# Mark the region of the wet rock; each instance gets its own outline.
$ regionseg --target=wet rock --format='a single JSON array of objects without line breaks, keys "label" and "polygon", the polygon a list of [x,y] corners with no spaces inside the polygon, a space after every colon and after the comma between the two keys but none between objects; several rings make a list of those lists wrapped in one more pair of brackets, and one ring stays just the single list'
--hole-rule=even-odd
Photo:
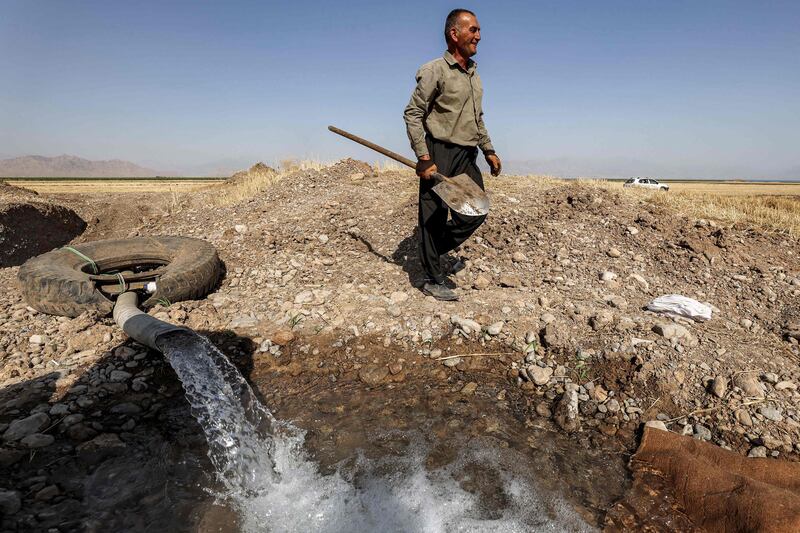
[{"label": "wet rock", "polygon": [[385,379],[389,374],[389,368],[384,365],[368,365],[360,368],[358,375],[360,380],[364,383],[371,386],[376,385]]},{"label": "wet rock", "polygon": [[67,434],[71,440],[78,442],[83,442],[93,438],[97,435],[98,432],[82,423],[77,423],[67,428]]},{"label": "wet rock", "polygon": [[553,417],[558,426],[567,433],[571,433],[580,430],[581,426],[579,411],[578,387],[573,384],[567,384],[567,388],[556,405]]},{"label": "wet rock", "polygon": [[60,491],[57,485],[52,484],[47,486],[40,490],[35,494],[35,499],[39,501],[48,501],[59,495]]},{"label": "wet rock", "polygon": [[18,492],[4,489],[0,489],[0,515],[7,516],[11,516],[17,513],[21,508],[21,500]]},{"label": "wet rock", "polygon": [[80,460],[84,463],[90,465],[98,464],[106,459],[110,457],[122,455],[126,451],[127,446],[116,434],[108,433],[104,433],[97,436],[92,439],[77,446],[76,451]]},{"label": "wet rock", "polygon": [[34,434],[44,429],[50,425],[50,419],[48,415],[44,413],[36,413],[25,418],[12,421],[9,426],[3,434],[3,439],[7,441],[17,441],[29,435]]},{"label": "wet rock", "polygon": [[19,461],[26,453],[20,450],[5,448],[0,448],[0,467],[7,467],[12,465]]},{"label": "wet rock", "polygon": [[46,447],[52,444],[56,440],[52,435],[37,433],[32,434],[28,435],[20,440],[20,443],[24,446],[28,448],[41,448]]},{"label": "wet rock", "polygon": [[128,372],[120,370],[114,370],[110,372],[109,378],[111,382],[124,382],[131,378],[132,374]]},{"label": "wet rock", "polygon": [[728,380],[724,377],[718,376],[713,379],[710,386],[710,390],[713,395],[719,398],[723,398],[727,391],[728,385]]},{"label": "wet rock", "polygon": [[754,374],[750,373],[743,373],[735,376],[734,380],[734,384],[742,390],[746,396],[756,398],[763,398],[765,394],[763,386],[756,378]]},{"label": "wet rock", "polygon": [[115,405],[110,409],[111,413],[116,414],[131,415],[135,415],[141,413],[141,407],[133,403],[129,402],[123,402]]}]

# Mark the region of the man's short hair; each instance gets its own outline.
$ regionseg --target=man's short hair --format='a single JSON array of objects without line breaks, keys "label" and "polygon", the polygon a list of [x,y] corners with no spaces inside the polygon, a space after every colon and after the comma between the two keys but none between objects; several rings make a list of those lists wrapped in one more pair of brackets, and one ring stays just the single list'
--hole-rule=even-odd
[{"label": "man's short hair", "polygon": [[450,30],[456,26],[459,16],[463,14],[468,14],[473,16],[477,16],[471,11],[466,9],[459,8],[457,9],[453,9],[448,15],[446,19],[444,31],[445,40],[449,43],[449,36]]}]

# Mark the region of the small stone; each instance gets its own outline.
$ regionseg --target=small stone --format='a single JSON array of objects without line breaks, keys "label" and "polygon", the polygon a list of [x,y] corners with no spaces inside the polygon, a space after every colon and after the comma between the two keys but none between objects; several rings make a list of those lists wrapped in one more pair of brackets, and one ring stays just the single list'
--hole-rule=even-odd
[{"label": "small stone", "polygon": [[16,514],[21,508],[21,500],[18,492],[4,489],[0,489],[0,515],[9,516]]},{"label": "small stone", "polygon": [[734,384],[742,390],[747,397],[758,398],[763,398],[765,395],[764,388],[752,373],[743,373],[735,376],[734,380]]},{"label": "small stone", "polygon": [[694,429],[694,438],[705,441],[711,440],[712,436],[711,431],[706,427],[701,424],[695,424]]},{"label": "small stone", "polygon": [[749,427],[753,425],[752,419],[749,413],[744,409],[737,409],[734,413],[738,423],[744,426]]},{"label": "small stone", "polygon": [[610,257],[614,258],[618,258],[622,255],[620,251],[616,248],[612,247],[607,251],[607,255]]},{"label": "small stone", "polygon": [[481,331],[481,327],[479,323],[473,320],[460,317],[459,315],[452,315],[450,319],[452,324],[456,325],[463,331],[468,334]]},{"label": "small stone", "polygon": [[630,235],[636,235],[639,233],[639,229],[633,226],[629,226],[628,225],[627,230]]},{"label": "small stone", "polygon": [[30,448],[40,448],[48,446],[52,444],[56,439],[51,435],[38,433],[34,433],[27,436],[21,439],[20,442],[23,446]]},{"label": "small stone", "polygon": [[48,412],[52,416],[61,416],[69,414],[69,406],[64,403],[57,403],[52,405]]},{"label": "small stone", "polygon": [[397,362],[393,362],[388,366],[390,374],[395,375],[399,373],[403,370],[403,366],[401,363]]},{"label": "small stone", "polygon": [[797,385],[794,383],[790,381],[781,381],[777,383],[776,383],[774,387],[777,391],[788,390],[797,390]]},{"label": "small stone", "polygon": [[536,365],[532,365],[527,368],[528,375],[532,378],[531,379],[535,384],[540,386],[548,383],[553,374],[553,369],[549,367],[540,367]]},{"label": "small stone", "polygon": [[527,261],[527,257],[522,253],[523,252],[517,251],[512,254],[512,261],[515,262],[523,262]]},{"label": "small stone", "polygon": [[778,382],[778,378],[777,374],[770,372],[766,373],[765,373],[761,376],[762,380],[766,382],[774,385]]},{"label": "small stone", "polygon": [[133,415],[141,413],[141,407],[133,403],[129,402],[123,402],[115,405],[110,409],[111,413],[116,414]]},{"label": "small stone", "polygon": [[496,336],[500,334],[505,322],[499,321],[489,325],[486,329],[487,333],[492,336]]},{"label": "small stone", "polygon": [[234,225],[234,229],[237,233],[242,234],[243,234],[247,233],[248,229],[247,225],[241,224],[236,224],[238,225]]},{"label": "small stone", "polygon": [[557,319],[556,318],[553,314],[549,313],[543,313],[545,314],[541,315],[540,320],[545,324],[550,324],[550,323],[555,321]]},{"label": "small stone", "polygon": [[391,303],[395,305],[405,302],[409,299],[409,294],[405,292],[401,291],[392,292],[389,298]]},{"label": "small stone", "polygon": [[118,456],[125,452],[127,446],[116,434],[110,433],[105,433],[96,436],[92,439],[77,446],[76,451],[80,460],[85,463],[90,465],[97,464],[109,457]]},{"label": "small stone", "polygon": [[618,401],[613,398],[607,402],[606,406],[609,412],[614,413],[618,412],[620,409],[620,405]]},{"label": "small stone", "polygon": [[402,312],[401,308],[399,306],[395,305],[391,305],[387,307],[387,313],[391,316],[396,318],[401,316]]},{"label": "small stone", "polygon": [[504,274],[500,276],[498,281],[500,286],[503,287],[513,288],[517,288],[521,286],[521,282],[518,276],[508,274]]},{"label": "small stone", "polygon": [[47,341],[46,337],[42,335],[36,334],[29,337],[29,343],[33,345],[42,345],[46,343]]},{"label": "small stone", "polygon": [[728,384],[728,380],[724,377],[718,376],[714,378],[711,384],[710,390],[713,395],[719,398],[723,398],[727,390]]},{"label": "small stone", "polygon": [[118,370],[114,370],[110,372],[109,378],[111,382],[122,382],[126,381],[132,377],[132,374],[124,371]]},{"label": "small stone", "polygon": [[639,274],[635,273],[628,276],[632,279],[637,282],[640,286],[646,290],[650,289],[649,288],[649,284],[644,277]]},{"label": "small stone", "polygon": [[609,271],[605,271],[600,274],[600,279],[603,281],[611,281],[617,278],[617,275],[613,272]]},{"label": "small stone", "polygon": [[462,388],[460,392],[464,395],[473,395],[476,390],[478,386],[476,382],[469,382]]},{"label": "small stone", "polygon": [[748,456],[750,458],[767,458],[767,448],[763,446],[755,446],[749,451]]},{"label": "small stone", "polygon": [[325,234],[321,234],[318,236],[318,240],[323,244],[325,244],[329,241],[329,237]]},{"label": "small stone", "polygon": [[664,423],[663,421],[657,420],[650,420],[645,423],[645,426],[648,427],[658,429],[664,431],[668,431],[668,429]]},{"label": "small stone", "polygon": [[579,404],[577,388],[574,384],[567,384],[573,386],[567,388],[556,405],[553,416],[558,426],[567,433],[571,433],[577,431],[581,428],[581,421],[579,415]]},{"label": "small stone", "polygon": [[478,290],[483,290],[488,288],[491,283],[489,279],[482,275],[478,275],[475,279],[473,283],[473,287]]},{"label": "small stone", "polygon": [[45,487],[36,493],[35,499],[39,501],[48,501],[60,494],[60,490],[59,490],[57,485],[53,484]]},{"label": "small stone", "polygon": [[444,366],[451,368],[456,366],[462,362],[464,358],[460,357],[454,357],[452,358],[444,359],[442,362]]},{"label": "small stone", "polygon": [[314,299],[314,293],[310,290],[304,290],[296,295],[294,299],[294,304],[300,305],[312,302]]},{"label": "small stone", "polygon": [[3,439],[7,441],[17,441],[29,435],[37,433],[50,425],[50,419],[48,415],[44,413],[36,413],[25,418],[12,421],[6,430],[3,434]]},{"label": "small stone", "polygon": [[601,385],[597,385],[592,388],[589,394],[591,398],[598,402],[605,402],[608,397],[608,393]]},{"label": "small stone", "polygon": [[765,406],[759,408],[758,412],[767,419],[776,422],[781,422],[783,419],[780,409],[773,407],[769,406]]},{"label": "small stone", "polygon": [[669,340],[686,338],[690,335],[689,331],[683,326],[673,323],[658,323],[653,327],[653,331],[658,334]]},{"label": "small stone", "polygon": [[358,376],[361,381],[366,384],[372,386],[376,385],[385,379],[389,374],[389,369],[384,365],[367,365],[359,370]]},{"label": "small stone", "polygon": [[537,414],[542,417],[546,418],[550,418],[552,415],[551,411],[547,404],[543,402],[537,404],[535,409]]},{"label": "small stone", "polygon": [[294,340],[295,336],[291,330],[287,329],[280,329],[273,334],[270,338],[273,344],[280,346],[285,346]]}]

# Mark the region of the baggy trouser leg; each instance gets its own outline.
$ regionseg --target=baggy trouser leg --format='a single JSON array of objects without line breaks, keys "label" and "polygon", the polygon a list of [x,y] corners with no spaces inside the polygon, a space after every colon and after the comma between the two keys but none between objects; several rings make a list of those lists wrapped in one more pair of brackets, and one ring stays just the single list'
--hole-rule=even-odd
[{"label": "baggy trouser leg", "polygon": [[431,190],[432,184],[421,179],[419,201],[419,235],[420,241],[419,254],[421,263],[427,279],[440,283],[444,282],[444,276],[439,261],[440,252],[436,243],[441,242],[446,228],[448,209],[441,199]]}]

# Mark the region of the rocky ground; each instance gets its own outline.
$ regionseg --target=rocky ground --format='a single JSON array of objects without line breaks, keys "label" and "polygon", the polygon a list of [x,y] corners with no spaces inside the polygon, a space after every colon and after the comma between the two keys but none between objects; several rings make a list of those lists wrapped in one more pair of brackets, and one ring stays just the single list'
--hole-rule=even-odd
[{"label": "rocky ground", "polygon": [[[226,206],[215,205],[218,188],[183,196],[50,197],[46,200],[73,209],[89,226],[72,242],[138,235],[188,235],[205,239],[216,245],[228,271],[220,287],[205,300],[175,303],[149,311],[160,318],[203,331],[243,369],[277,413],[300,418],[297,397],[310,387],[358,386],[391,398],[400,385],[418,381],[455,402],[484,401],[525,427],[548,428],[584,446],[604,446],[627,454],[636,448],[636,431],[644,421],[660,421],[668,428],[752,456],[797,460],[800,453],[800,348],[800,248],[794,238],[668,212],[647,202],[646,196],[584,184],[532,178],[501,177],[487,180],[493,206],[486,224],[457,253],[444,259],[457,270],[450,278],[461,301],[443,304],[421,294],[415,235],[416,205],[414,176],[403,172],[375,172],[362,162],[346,160],[321,170],[296,171],[250,200]],[[105,486],[137,457],[145,464],[160,453],[189,453],[207,469],[195,425],[173,423],[185,410],[179,384],[160,358],[130,340],[107,318],[86,314],[74,319],[42,315],[26,305],[15,282],[18,267],[0,268],[0,472],[0,510],[3,530],[100,530],[114,522],[115,499],[85,496]],[[713,319],[702,323],[645,311],[652,298],[677,293],[712,305]],[[179,494],[197,480],[174,466],[172,490]],[[193,505],[207,505],[208,495],[194,495]],[[192,511],[178,507],[174,514],[185,521]],[[597,502],[595,520],[602,523],[602,502]],[[281,386],[270,390],[265,375]],[[176,428],[181,438],[163,437]],[[88,518],[88,506],[100,515]],[[23,195],[4,189],[4,196]]]}]

